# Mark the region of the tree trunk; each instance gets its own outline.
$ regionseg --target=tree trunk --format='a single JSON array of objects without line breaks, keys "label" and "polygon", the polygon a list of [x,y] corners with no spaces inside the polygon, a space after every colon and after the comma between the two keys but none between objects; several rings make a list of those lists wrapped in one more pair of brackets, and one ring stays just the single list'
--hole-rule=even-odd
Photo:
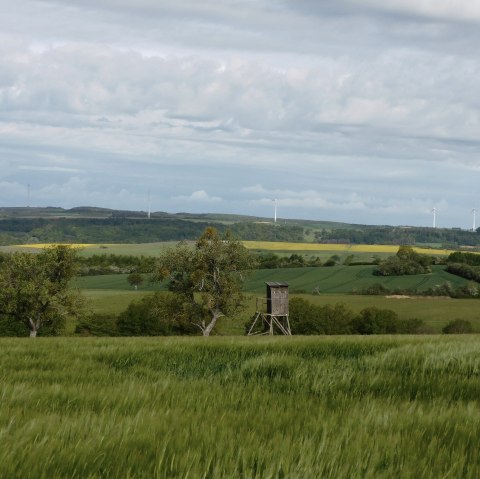
[{"label": "tree trunk", "polygon": [[222,315],[223,314],[219,311],[217,310],[212,312],[212,318],[210,322],[202,331],[204,337],[210,336],[211,331],[212,331],[215,326],[217,321]]},{"label": "tree trunk", "polygon": [[39,320],[37,323],[30,318],[28,318],[29,324],[30,334],[30,338],[34,338],[37,336],[37,332],[39,328]]}]

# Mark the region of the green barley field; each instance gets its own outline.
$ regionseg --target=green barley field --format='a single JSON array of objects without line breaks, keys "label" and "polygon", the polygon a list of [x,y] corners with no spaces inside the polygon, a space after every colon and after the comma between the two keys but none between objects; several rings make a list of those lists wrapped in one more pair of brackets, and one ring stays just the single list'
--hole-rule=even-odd
[{"label": "green barley field", "polygon": [[66,338],[0,339],[0,478],[41,479],[70,478],[212,478],[301,478],[423,478],[480,478],[480,406],[480,336],[463,337],[395,337],[235,338],[121,338],[99,339]]}]

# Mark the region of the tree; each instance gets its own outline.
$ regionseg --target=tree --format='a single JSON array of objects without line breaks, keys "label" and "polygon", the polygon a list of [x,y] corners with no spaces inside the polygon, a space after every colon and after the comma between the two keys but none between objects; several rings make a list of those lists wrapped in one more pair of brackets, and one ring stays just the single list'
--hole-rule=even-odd
[{"label": "tree", "polygon": [[168,250],[161,255],[157,263],[153,276],[154,280],[161,281],[167,279],[169,290],[182,298],[183,302],[188,304],[193,318],[193,322],[202,332],[203,336],[209,336],[220,317],[235,314],[242,307],[244,299],[242,288],[246,272],[253,267],[253,257],[241,243],[235,240],[227,233],[224,237],[220,237],[216,229],[209,227],[202,234],[193,248],[184,243],[178,244],[175,248]]},{"label": "tree", "polygon": [[378,266],[373,272],[374,275],[385,276],[426,274],[431,272],[430,266],[432,262],[432,258],[427,255],[416,253],[411,246],[400,246],[396,255],[388,257],[386,260],[380,262]]},{"label": "tree", "polygon": [[143,282],[143,277],[140,273],[136,272],[132,272],[127,276],[127,280],[129,284],[135,288],[137,291],[139,284],[140,286]]},{"label": "tree", "polygon": [[30,330],[30,337],[36,337],[37,333],[42,326],[49,326],[55,335],[61,329],[68,315],[77,315],[81,310],[82,302],[78,292],[71,288],[70,281],[75,275],[76,269],[76,252],[73,248],[66,246],[54,246],[36,254],[20,252],[11,254],[0,266],[0,316],[8,320],[24,324]]}]

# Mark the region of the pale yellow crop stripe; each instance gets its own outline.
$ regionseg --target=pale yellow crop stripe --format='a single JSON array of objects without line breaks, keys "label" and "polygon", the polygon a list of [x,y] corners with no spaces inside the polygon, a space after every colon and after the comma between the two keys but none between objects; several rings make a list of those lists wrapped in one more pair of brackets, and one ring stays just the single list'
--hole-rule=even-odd
[{"label": "pale yellow crop stripe", "polygon": [[[394,254],[398,251],[399,245],[371,245],[361,244],[357,245],[341,244],[298,243],[288,242],[247,241],[241,241],[246,248],[253,250],[257,249],[261,250],[282,251],[301,251],[324,252],[374,253],[387,253]],[[41,243],[32,244],[16,245],[16,247],[34,249],[40,249],[52,246],[63,245],[70,246],[76,248],[85,248],[103,246],[117,246],[113,244],[102,244],[52,243],[39,244]],[[419,253],[433,255],[448,255],[456,250],[422,248],[414,247],[413,249]]]},{"label": "pale yellow crop stripe", "polygon": [[15,247],[23,248],[36,249],[41,249],[49,247],[58,246],[69,246],[75,248],[83,248],[99,246],[96,244],[91,244],[57,243],[47,243],[45,244],[37,243],[35,244],[30,244],[16,245]]},{"label": "pale yellow crop stripe", "polygon": [[[389,253],[394,254],[398,251],[399,245],[370,245],[362,244],[358,245],[340,244],[325,244],[303,243],[279,242],[247,241],[243,241],[244,246],[249,249],[254,249],[278,251],[314,251],[321,252],[323,251],[361,253]],[[422,248],[414,247],[413,249],[419,253],[434,255],[447,255],[455,251],[454,250]]]}]

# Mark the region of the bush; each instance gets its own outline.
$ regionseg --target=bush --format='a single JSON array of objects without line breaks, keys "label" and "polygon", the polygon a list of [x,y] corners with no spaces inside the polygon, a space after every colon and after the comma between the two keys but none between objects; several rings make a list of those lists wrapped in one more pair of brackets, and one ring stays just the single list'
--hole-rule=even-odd
[{"label": "bush", "polygon": [[431,269],[430,267],[432,260],[429,256],[416,253],[410,246],[401,246],[395,256],[392,256],[381,262],[373,272],[374,275],[383,276],[389,276],[412,275],[430,273]]},{"label": "bush", "polygon": [[475,281],[480,282],[480,266],[473,266],[466,263],[449,263],[446,269],[446,271],[452,274],[462,277],[466,279]]},{"label": "bush", "polygon": [[473,329],[471,324],[468,320],[456,319],[449,322],[441,331],[445,334],[468,334],[473,333]]},{"label": "bush", "polygon": [[358,294],[365,295],[386,295],[391,293],[390,289],[384,285],[380,283],[376,283],[369,286],[365,287],[358,292]]},{"label": "bush", "polygon": [[181,298],[175,295],[166,293],[156,293],[153,295],[144,297],[141,301],[130,303],[126,310],[120,314],[117,323],[117,327],[119,335],[124,336],[156,336],[197,334],[201,331],[193,325],[191,321],[193,315],[200,312],[193,311],[192,306],[183,302]]},{"label": "bush", "polygon": [[423,320],[416,318],[409,319],[399,319],[397,323],[397,333],[402,334],[432,334],[433,330],[425,324]]},{"label": "bush", "polygon": [[453,252],[448,256],[447,261],[449,263],[464,263],[468,265],[475,266],[480,266],[480,255],[475,253],[463,252]]},{"label": "bush", "polygon": [[79,335],[84,336],[118,336],[117,321],[118,317],[104,314],[93,314],[80,320],[79,321],[74,332]]},{"label": "bush", "polygon": [[354,317],[354,313],[343,304],[339,303],[334,305],[317,306],[312,304],[305,300],[300,298],[293,298],[290,302],[290,322],[292,333],[305,335],[318,334],[325,334],[329,335],[336,334],[349,334],[351,331],[351,323]]},{"label": "bush", "polygon": [[0,337],[22,337],[29,336],[29,331],[22,322],[15,321],[10,318],[2,316],[4,317],[0,317]]},{"label": "bush", "polygon": [[374,307],[370,307],[362,310],[353,322],[353,328],[354,332],[362,335],[381,334],[393,334],[398,332],[398,315],[393,311]]}]

